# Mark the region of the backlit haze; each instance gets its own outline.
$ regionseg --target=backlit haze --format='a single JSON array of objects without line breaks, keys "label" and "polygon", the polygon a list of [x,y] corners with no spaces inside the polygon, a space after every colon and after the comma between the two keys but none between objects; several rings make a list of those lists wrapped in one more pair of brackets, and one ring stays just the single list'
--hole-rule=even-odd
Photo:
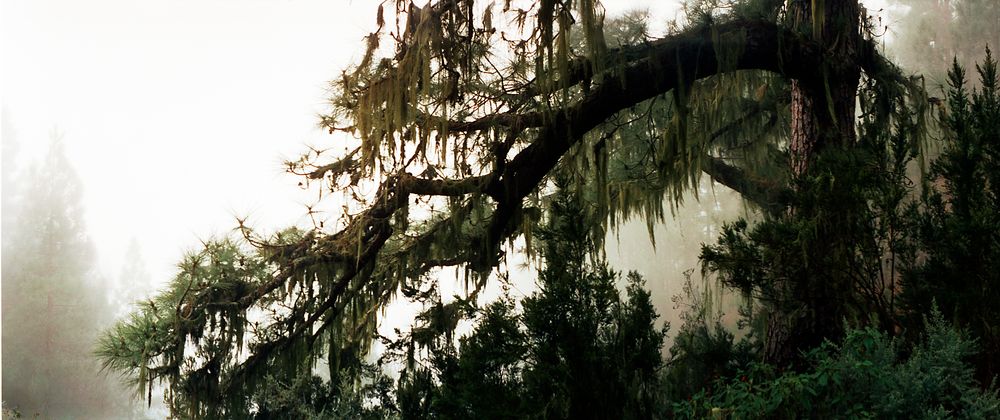
[{"label": "backlit haze", "polygon": [[[183,251],[198,248],[199,240],[230,233],[237,224],[236,217],[248,217],[248,224],[267,232],[293,225],[312,226],[304,205],[315,202],[317,191],[298,188],[299,179],[284,173],[283,160],[297,158],[310,145],[337,150],[337,137],[317,128],[317,114],[326,111],[327,84],[363,53],[362,37],[374,28],[377,1],[307,0],[6,0],[0,3],[0,95],[4,141],[18,144],[15,160],[19,170],[40,159],[53,138],[60,137],[82,184],[85,227],[96,247],[97,267],[110,282],[121,272],[130,242],[136,242],[151,279],[145,287],[150,293],[172,278]],[[696,208],[685,222],[671,221],[657,231],[657,250],[650,245],[644,223],[632,223],[621,228],[621,241],[608,240],[608,257],[618,270],[638,269],[645,274],[661,317],[670,318],[670,297],[680,290],[681,271],[695,268],[699,243],[710,241],[721,223],[743,213],[730,191],[706,189],[701,201],[687,200]],[[610,17],[635,8],[651,8],[651,31],[657,35],[676,14],[676,2],[605,0]]]},{"label": "backlit haze", "polygon": [[[2,3],[2,98],[5,132],[13,132],[20,149],[16,159],[24,164],[42,155],[53,136],[61,136],[83,184],[86,227],[98,247],[100,265],[116,273],[132,237],[138,241],[155,283],[162,283],[171,276],[182,252],[198,245],[198,240],[233,229],[236,217],[248,216],[254,226],[270,229],[309,222],[304,205],[314,201],[316,192],[297,188],[298,179],[283,173],[282,161],[307,151],[306,145],[332,147],[337,139],[316,127],[316,115],[326,110],[327,83],[363,53],[361,38],[372,30],[377,2],[320,0],[94,0],[7,0]],[[607,2],[610,13],[644,5],[644,1]],[[662,6],[654,16],[665,22],[671,10]]]}]

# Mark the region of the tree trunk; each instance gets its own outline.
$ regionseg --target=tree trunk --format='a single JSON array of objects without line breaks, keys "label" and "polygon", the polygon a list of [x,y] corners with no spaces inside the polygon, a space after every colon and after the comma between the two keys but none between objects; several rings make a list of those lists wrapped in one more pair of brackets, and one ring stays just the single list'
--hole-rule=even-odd
[{"label": "tree trunk", "polygon": [[[809,175],[818,154],[828,147],[849,147],[856,141],[855,124],[855,101],[860,78],[860,70],[857,60],[860,43],[860,7],[857,0],[793,0],[789,6],[788,15],[794,29],[811,35],[825,46],[826,57],[817,77],[809,80],[796,79],[791,81],[791,136],[789,146],[790,168],[794,178],[798,179]],[[780,366],[789,365],[800,351],[815,345],[839,331],[844,311],[843,293],[852,293],[851,286],[838,281],[823,282],[831,278],[809,274],[799,278],[774,284],[763,354],[765,361]],[[808,217],[793,206],[787,217]],[[835,247],[837,238],[818,238]],[[819,14],[813,14],[812,5],[818,6]]]}]

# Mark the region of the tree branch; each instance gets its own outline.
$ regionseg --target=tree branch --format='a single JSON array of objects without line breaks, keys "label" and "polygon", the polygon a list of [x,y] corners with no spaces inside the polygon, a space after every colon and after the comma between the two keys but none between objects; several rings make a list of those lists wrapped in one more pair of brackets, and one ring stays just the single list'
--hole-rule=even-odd
[{"label": "tree branch", "polygon": [[[331,261],[355,261],[354,265],[363,266],[376,256],[392,231],[387,219],[406,203],[410,194],[437,196],[457,196],[484,191],[498,202],[485,237],[478,239],[481,254],[474,265],[479,269],[493,265],[501,242],[513,232],[512,222],[520,212],[522,201],[556,165],[562,156],[586,134],[612,116],[641,102],[697,80],[727,71],[750,69],[771,71],[793,78],[814,78],[822,56],[817,44],[767,21],[734,21],[716,26],[687,32],[651,43],[643,57],[619,69],[607,72],[602,82],[576,103],[555,111],[538,130],[533,141],[497,172],[458,180],[430,180],[406,174],[391,176],[382,184],[374,204],[340,232],[317,240],[315,245],[302,248],[301,259],[294,259],[293,270],[297,265],[318,262],[306,257],[318,254]],[[283,270],[274,279],[241,300],[241,306],[269,293],[281,285],[290,270]],[[744,185],[735,180],[736,173],[717,163],[710,169],[724,181],[737,186]],[[726,67],[719,62],[719,57],[725,57]],[[365,249],[362,256],[357,255],[357,249]]]},{"label": "tree branch", "polygon": [[[555,111],[541,124],[528,114],[504,114],[467,123],[463,128],[471,130],[508,119],[513,122],[520,120],[538,124],[534,140],[505,165],[497,165],[492,173],[463,179],[425,179],[406,173],[389,176],[381,185],[373,203],[342,230],[330,236],[306,239],[296,246],[286,265],[269,281],[239,299],[239,307],[245,308],[282,286],[304,267],[315,264],[337,264],[344,269],[316,311],[286,336],[260,345],[271,349],[280,348],[310,329],[319,316],[336,305],[353,279],[373,264],[392,233],[390,216],[407,204],[410,194],[430,196],[460,196],[485,192],[497,202],[484,237],[472,238],[467,247],[473,268],[479,270],[494,266],[499,252],[499,244],[513,233],[513,228],[521,213],[522,200],[540,185],[544,177],[551,172],[563,155],[587,133],[617,113],[680,86],[726,71],[749,69],[773,71],[794,78],[812,78],[822,57],[816,44],[768,22],[735,21],[670,37],[650,44],[643,57],[628,64],[622,69],[609,70],[598,84],[576,103]],[[748,179],[740,170],[712,158],[707,171],[723,184],[736,186],[737,191],[764,195],[764,203],[779,202],[759,183]],[[441,258],[433,262],[447,265],[455,263],[455,258]],[[719,59],[734,51],[733,57],[726,57],[727,66],[720,64]],[[335,169],[328,166],[316,170],[326,171]],[[425,264],[419,269],[428,270],[433,266]]]},{"label": "tree branch", "polygon": [[[540,131],[535,140],[518,154],[507,166],[502,176],[490,185],[488,193],[500,200],[486,241],[493,254],[501,241],[511,230],[507,224],[519,209],[523,198],[537,187],[544,176],[552,170],[562,156],[588,132],[618,112],[682,85],[726,71],[752,69],[776,72],[790,78],[814,79],[823,57],[818,45],[770,22],[735,21],[704,30],[688,32],[662,40],[653,46],[647,57],[629,65],[622,71],[608,74],[607,78],[578,103],[556,113]],[[724,68],[717,59],[731,51],[739,51],[734,57],[727,57],[731,68]]]},{"label": "tree branch", "polygon": [[723,159],[713,156],[704,156],[705,163],[702,168],[703,172],[709,175],[713,180],[730,188],[739,193],[747,200],[759,206],[772,215],[782,214],[785,210],[791,199],[792,190],[776,182],[751,175],[742,169],[728,164]]}]

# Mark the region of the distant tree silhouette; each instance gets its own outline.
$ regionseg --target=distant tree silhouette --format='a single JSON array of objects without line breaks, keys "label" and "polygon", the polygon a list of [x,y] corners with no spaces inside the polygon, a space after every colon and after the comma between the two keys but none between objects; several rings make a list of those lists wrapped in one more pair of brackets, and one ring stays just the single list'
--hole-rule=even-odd
[{"label": "distant tree silhouette", "polygon": [[127,411],[129,402],[115,382],[99,372],[99,365],[92,355],[94,340],[110,313],[99,276],[94,265],[95,249],[84,228],[80,181],[66,155],[63,142],[56,138],[43,161],[30,166],[13,177],[14,171],[8,167],[5,153],[2,276],[3,397],[8,407],[15,408],[28,417],[38,414],[45,418],[120,416]]}]

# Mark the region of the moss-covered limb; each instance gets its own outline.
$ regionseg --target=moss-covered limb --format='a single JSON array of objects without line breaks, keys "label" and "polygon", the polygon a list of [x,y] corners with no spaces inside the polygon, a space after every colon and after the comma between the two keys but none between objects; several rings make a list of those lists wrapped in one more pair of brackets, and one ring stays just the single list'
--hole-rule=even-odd
[{"label": "moss-covered limb", "polygon": [[356,217],[353,222],[336,234],[317,238],[311,232],[295,243],[283,246],[280,253],[280,264],[276,274],[235,302],[238,309],[245,310],[266,296],[281,288],[304,270],[316,265],[332,264],[341,269],[342,277],[335,284],[329,295],[333,299],[338,298],[346,284],[359,273],[359,268],[370,264],[378,255],[393,231],[387,219],[404,205],[411,194],[445,196],[458,196],[479,192],[485,187],[488,178],[484,176],[455,180],[442,180],[421,178],[405,173],[387,181],[380,190],[372,206]]},{"label": "moss-covered limb", "polygon": [[[206,241],[204,250],[188,255],[180,266],[181,271],[167,290],[153,298],[139,304],[135,313],[127,319],[121,321],[101,338],[95,351],[105,368],[123,375],[128,383],[136,388],[141,397],[148,397],[154,382],[167,383],[173,393],[184,394],[190,381],[197,376],[200,381],[216,381],[212,377],[220,372],[218,368],[230,364],[243,347],[247,320],[243,311],[235,310],[237,299],[267,276],[270,267],[263,252],[250,254],[235,242],[227,240]],[[203,394],[170,397],[171,408],[200,402],[212,396]],[[193,358],[185,355],[188,350],[193,350],[197,356]]]},{"label": "moss-covered limb", "polygon": [[[680,80],[692,80],[712,76],[723,70],[754,69],[768,70],[796,77],[812,77],[816,62],[821,59],[814,44],[767,22],[734,21],[713,29],[718,36],[708,36],[701,30],[683,33],[653,44],[646,57],[607,78],[587,95],[569,107],[555,111],[531,142],[503,167],[502,172],[456,180],[431,180],[405,174],[391,177],[384,181],[373,204],[340,232],[317,240],[315,246],[305,245],[297,248],[300,258],[345,262],[353,260],[356,266],[365,266],[375,258],[391,234],[388,218],[404,205],[411,194],[434,196],[459,196],[483,191],[497,201],[485,237],[475,240],[481,246],[469,246],[482,251],[481,262],[488,265],[494,260],[500,243],[514,232],[512,222],[520,212],[522,200],[537,187],[565,153],[587,133],[618,112],[675,88]],[[320,262],[292,257],[291,266],[240,300],[244,307],[283,285],[299,265]],[[733,68],[725,69],[720,66],[716,50],[741,51],[732,61]],[[347,271],[356,275],[356,267]],[[340,283],[350,280],[346,276]]]},{"label": "moss-covered limb", "polygon": [[881,48],[874,40],[865,40],[861,42],[858,60],[858,64],[868,77],[877,80],[884,82],[897,84],[901,86],[909,86],[913,83],[912,79],[906,76],[901,68],[893,63],[880,52]]},{"label": "moss-covered limb", "polygon": [[[247,381],[254,376],[255,371],[262,368],[270,363],[275,359],[282,356],[281,351],[294,345],[302,340],[311,341],[311,333],[314,326],[336,303],[337,299],[326,299],[312,313],[305,317],[304,311],[293,315],[297,317],[304,320],[292,326],[286,334],[280,335],[272,340],[260,342],[255,344],[249,357],[244,361],[230,368],[221,388],[225,390],[241,387]],[[312,343],[308,343],[307,348],[310,348]],[[323,350],[316,349],[317,354]],[[341,282],[337,284],[346,284],[346,282]]]},{"label": "moss-covered limb", "polygon": [[[676,77],[670,78],[658,71],[678,70],[689,77],[699,78],[729,70],[750,69],[768,70],[794,78],[818,80],[818,76],[809,67],[820,63],[821,58],[815,45],[769,22],[736,20],[713,27],[714,41],[701,29],[687,32],[638,45],[633,45],[610,50],[607,55],[610,61],[600,67],[606,69],[599,77],[608,84],[642,81],[643,86],[648,87],[652,97],[672,89],[676,83]],[[491,114],[470,120],[451,120],[417,112],[415,119],[418,125],[431,129],[446,124],[449,132],[467,132],[488,130],[500,126],[520,129],[545,126],[548,112],[529,111],[525,112],[510,111]],[[596,76],[588,70],[596,66],[591,58],[582,55],[571,60],[568,78],[556,84],[564,90],[589,81]],[[533,81],[514,90],[525,98],[554,93],[536,89],[538,81]],[[647,82],[672,79],[666,89]],[[747,48],[739,57],[725,57],[728,52]],[[614,63],[624,63],[625,70],[634,74],[627,75]],[[721,57],[734,63],[719,63],[716,59]],[[667,61],[680,61],[684,64],[678,68],[677,63]],[[792,61],[782,64],[783,59]]]},{"label": "moss-covered limb", "polygon": [[435,127],[446,126],[449,132],[458,133],[464,133],[489,130],[498,127],[505,127],[517,131],[521,131],[527,128],[536,128],[544,125],[545,117],[542,112],[516,112],[512,111],[487,115],[473,120],[448,120],[433,115],[423,114],[418,114],[415,120],[418,125],[429,127]]},{"label": "moss-covered limb", "polygon": [[[810,42],[784,32],[773,23],[736,21],[716,27],[717,37],[707,37],[701,31],[681,34],[656,44],[656,48],[644,59],[626,68],[614,77],[609,77],[574,105],[556,112],[538,132],[533,141],[505,165],[502,172],[456,180],[446,180],[419,178],[408,174],[393,176],[384,181],[372,205],[341,231],[331,236],[317,239],[314,246],[306,241],[297,246],[288,266],[272,279],[240,300],[241,307],[245,307],[283,285],[298,268],[324,260],[345,262],[353,259],[356,266],[364,266],[376,257],[391,233],[387,219],[403,206],[412,194],[431,196],[459,196],[483,191],[497,201],[486,237],[482,239],[488,253],[494,253],[501,242],[512,232],[508,225],[520,210],[521,201],[540,184],[544,176],[550,172],[562,156],[587,133],[618,112],[674,88],[680,80],[708,77],[721,71],[715,48],[733,50],[738,46],[715,45],[714,40],[736,44],[742,48],[742,54],[733,61],[736,69],[761,69],[803,75],[808,74],[808,63],[817,59]],[[781,67],[779,61],[798,64]],[[781,37],[789,38],[778,45]]]},{"label": "moss-covered limb", "polygon": [[726,123],[710,134],[707,139],[707,144],[713,144],[715,141],[727,136],[731,136],[733,132],[739,131],[744,125],[762,117],[767,116],[767,125],[772,126],[777,123],[777,115],[767,115],[771,109],[765,106],[758,101],[746,101],[746,110],[744,114]]},{"label": "moss-covered limb", "polygon": [[[282,351],[298,344],[318,352],[323,350],[317,347],[317,342],[337,325],[352,326],[348,337],[342,337],[345,345],[368,338],[360,335],[359,331],[372,323],[371,317],[376,309],[385,304],[398,287],[399,276],[397,270],[403,270],[401,274],[407,277],[418,277],[436,267],[456,265],[469,262],[473,253],[462,247],[453,252],[420,250],[415,249],[442,241],[443,237],[455,238],[453,217],[458,217],[465,212],[457,212],[450,217],[436,222],[417,236],[407,239],[405,244],[399,245],[386,243],[385,247],[399,248],[377,258],[370,255],[362,255],[359,261],[367,261],[366,266],[342,272],[324,298],[318,301],[318,305],[297,305],[290,314],[274,324],[279,329],[287,331],[270,340],[256,343],[252,354],[243,362],[232,367],[221,389],[241,386],[258,369],[266,366],[282,356]],[[373,283],[383,283],[377,286],[388,293],[379,293],[378,302],[371,302],[363,309],[364,313],[354,325],[344,320],[345,308],[365,289],[371,287]],[[426,259],[421,258],[414,265],[396,264],[412,253],[433,256]]]},{"label": "moss-covered limb", "polygon": [[[746,200],[773,215],[782,214],[790,203],[791,191],[781,179],[766,178],[755,174],[745,168],[727,163],[727,157],[706,154],[699,161],[701,171],[710,176],[714,181],[724,185],[737,192]],[[725,137],[731,137],[742,130],[744,125],[766,117],[765,125],[772,126],[777,123],[778,116],[770,112],[772,108],[757,101],[748,101],[746,112],[742,115],[727,122],[708,136],[707,141],[710,145],[715,143],[719,139]],[[730,145],[731,148],[736,149],[752,143],[756,140],[746,140],[737,145]],[[729,155],[728,150],[720,150],[725,155]],[[772,144],[764,147],[776,148]],[[714,149],[725,149],[715,145]]]},{"label": "moss-covered limb", "polygon": [[390,250],[385,250],[382,258],[384,262],[380,268],[384,276],[400,275],[409,279],[418,278],[434,268],[459,265],[470,262],[474,251],[464,246],[454,247],[447,244],[470,242],[480,234],[467,220],[472,206],[466,206],[462,209],[453,211],[450,215],[430,224],[430,226],[417,234],[401,239],[399,245]]},{"label": "moss-covered limb", "polygon": [[588,95],[569,107],[556,111],[532,142],[508,163],[506,172],[490,188],[505,188],[511,198],[520,198],[532,190],[564,153],[584,135],[618,112],[629,108],[645,100],[665,93],[678,86],[680,80],[694,80],[718,74],[722,70],[717,59],[716,49],[735,50],[742,46],[742,52],[734,61],[732,70],[747,69],[769,70],[795,78],[815,78],[812,69],[820,59],[814,44],[782,30],[772,23],[736,21],[715,27],[722,42],[733,45],[715,45],[711,38],[700,32],[686,33],[670,38],[670,42],[661,43],[646,58],[628,66],[617,75],[594,87]]},{"label": "moss-covered limb", "polygon": [[360,163],[354,156],[359,152],[360,148],[355,148],[351,152],[331,163],[316,167],[310,170],[306,173],[299,173],[294,171],[294,164],[289,163],[290,171],[297,175],[304,175],[311,179],[322,179],[328,173],[335,177],[358,170]]},{"label": "moss-covered limb", "polygon": [[[600,79],[607,75],[613,74],[619,63],[633,63],[648,57],[651,51],[655,51],[664,44],[670,43],[671,37],[663,38],[632,45],[624,45],[620,47],[610,49],[599,57],[597,63],[591,56],[583,55],[572,58],[568,63],[567,71],[552,83],[544,86],[537,78],[516,88],[521,98],[530,98],[549,95],[578,86],[596,79]],[[594,69],[603,69],[603,74],[595,75]]]},{"label": "moss-covered limb", "polygon": [[773,215],[778,215],[786,210],[791,198],[792,190],[786,186],[770,180],[757,177],[738,167],[726,163],[724,159],[712,156],[705,156],[702,170],[715,181],[728,187],[741,194],[743,198],[757,205]]},{"label": "moss-covered limb", "polygon": [[[714,28],[718,36],[710,37],[699,31],[684,33],[657,44],[657,48],[644,59],[630,65],[591,90],[589,94],[573,105],[554,113],[532,142],[507,164],[504,173],[491,184],[488,190],[489,195],[498,199],[498,205],[487,238],[487,244],[497,244],[510,231],[508,225],[524,197],[536,188],[564,154],[586,134],[612,116],[643,101],[676,88],[680,81],[690,81],[714,75],[724,70],[754,69],[771,71],[794,77],[810,79],[816,75],[809,69],[822,59],[813,43],[791,34],[768,22],[733,21]],[[730,59],[732,68],[724,69],[718,61],[717,51],[740,51],[737,57]],[[716,45],[712,40],[718,40],[725,45]]]},{"label": "moss-covered limb", "polygon": [[[376,201],[383,204],[374,206],[356,220],[357,225],[353,225],[336,235],[314,241],[308,236],[291,248],[296,253],[287,257],[291,262],[276,275],[239,301],[243,309],[283,287],[295,278],[310,265],[334,264],[338,269],[338,275],[323,292],[323,297],[312,305],[296,305],[290,314],[275,322],[283,332],[271,340],[256,343],[253,353],[245,362],[233,367],[230,382],[240,382],[239,378],[280,355],[279,351],[304,340],[307,347],[311,348],[319,333],[327,328],[333,320],[340,321],[344,306],[372,280],[386,281],[396,273],[382,273],[378,276],[373,275],[372,271],[380,253],[392,234],[385,217],[376,218],[371,215],[393,213],[406,198],[393,199],[394,194],[404,197],[417,193],[421,194],[469,192],[483,184],[480,178],[471,178],[458,185],[419,178],[405,174],[396,178],[396,188],[386,188]],[[437,266],[458,264],[469,260],[468,253],[460,255],[443,255],[439,258],[423,261],[405,274],[416,277]],[[426,245],[440,239],[438,230],[454,222],[447,219],[440,222],[395,254],[395,258],[403,258],[413,247]],[[349,239],[359,228],[369,233],[359,238],[366,245],[360,255],[345,258],[344,248],[356,249]],[[313,258],[294,255],[302,253],[315,253]]]},{"label": "moss-covered limb", "polygon": [[398,181],[401,189],[407,194],[411,195],[434,196],[442,196],[453,197],[476,193],[483,192],[493,175],[474,176],[461,179],[431,179],[419,177],[407,173],[403,173]]},{"label": "moss-covered limb", "polygon": [[[524,200],[541,185],[572,147],[581,144],[585,135],[623,111],[676,88],[725,71],[752,69],[769,71],[789,77],[809,78],[822,56],[815,44],[768,22],[731,21],[709,29],[699,28],[644,45],[644,53],[614,71],[608,71],[601,80],[570,100],[555,103],[529,130],[498,130],[496,137],[482,139],[501,144],[494,149],[482,150],[478,160],[456,153],[453,160],[474,168],[463,172],[473,176],[457,177],[463,171],[444,171],[456,178],[442,179],[421,177],[385,167],[378,190],[366,209],[352,218],[344,229],[330,235],[311,233],[282,242],[281,246],[258,245],[272,275],[257,278],[245,288],[224,297],[206,294],[189,300],[182,289],[166,311],[171,312],[185,303],[192,314],[216,314],[230,324],[246,324],[246,312],[252,308],[266,309],[276,304],[289,309],[253,338],[250,358],[245,361],[224,360],[223,390],[243,385],[258,368],[268,368],[277,360],[290,360],[301,368],[326,350],[314,343],[324,335],[317,332],[335,327],[355,331],[369,320],[350,320],[350,310],[368,314],[373,305],[379,305],[399,280],[391,276],[418,277],[436,266],[466,264],[478,271],[497,265],[500,244],[520,232]],[[462,231],[462,235],[446,235],[445,224],[463,224],[470,213],[454,210],[435,225],[409,236],[407,229],[397,223],[413,196],[449,197],[454,209],[477,202],[482,214],[475,217],[483,224]],[[366,166],[364,154],[384,151],[387,145],[370,143],[332,165],[316,166],[308,176],[314,179]],[[184,357],[184,340],[160,347],[182,351],[170,353],[172,366],[196,360]],[[460,149],[454,143],[480,133],[450,134],[438,131],[443,141],[453,140],[453,147],[443,146],[444,150]],[[419,139],[392,132],[382,138],[413,145]],[[180,335],[207,322],[206,318],[192,318],[178,330]],[[448,242],[448,251],[426,252],[429,246]],[[418,265],[403,261],[418,252],[422,253]],[[227,355],[243,342],[230,339]],[[315,293],[298,291],[318,283]],[[305,356],[288,356],[289,352],[307,352]],[[390,107],[386,101],[371,107]],[[538,107],[517,115],[531,115]],[[719,166],[717,172],[725,172],[731,168]],[[439,129],[430,123],[429,132]],[[318,280],[316,272],[326,273]]]}]

